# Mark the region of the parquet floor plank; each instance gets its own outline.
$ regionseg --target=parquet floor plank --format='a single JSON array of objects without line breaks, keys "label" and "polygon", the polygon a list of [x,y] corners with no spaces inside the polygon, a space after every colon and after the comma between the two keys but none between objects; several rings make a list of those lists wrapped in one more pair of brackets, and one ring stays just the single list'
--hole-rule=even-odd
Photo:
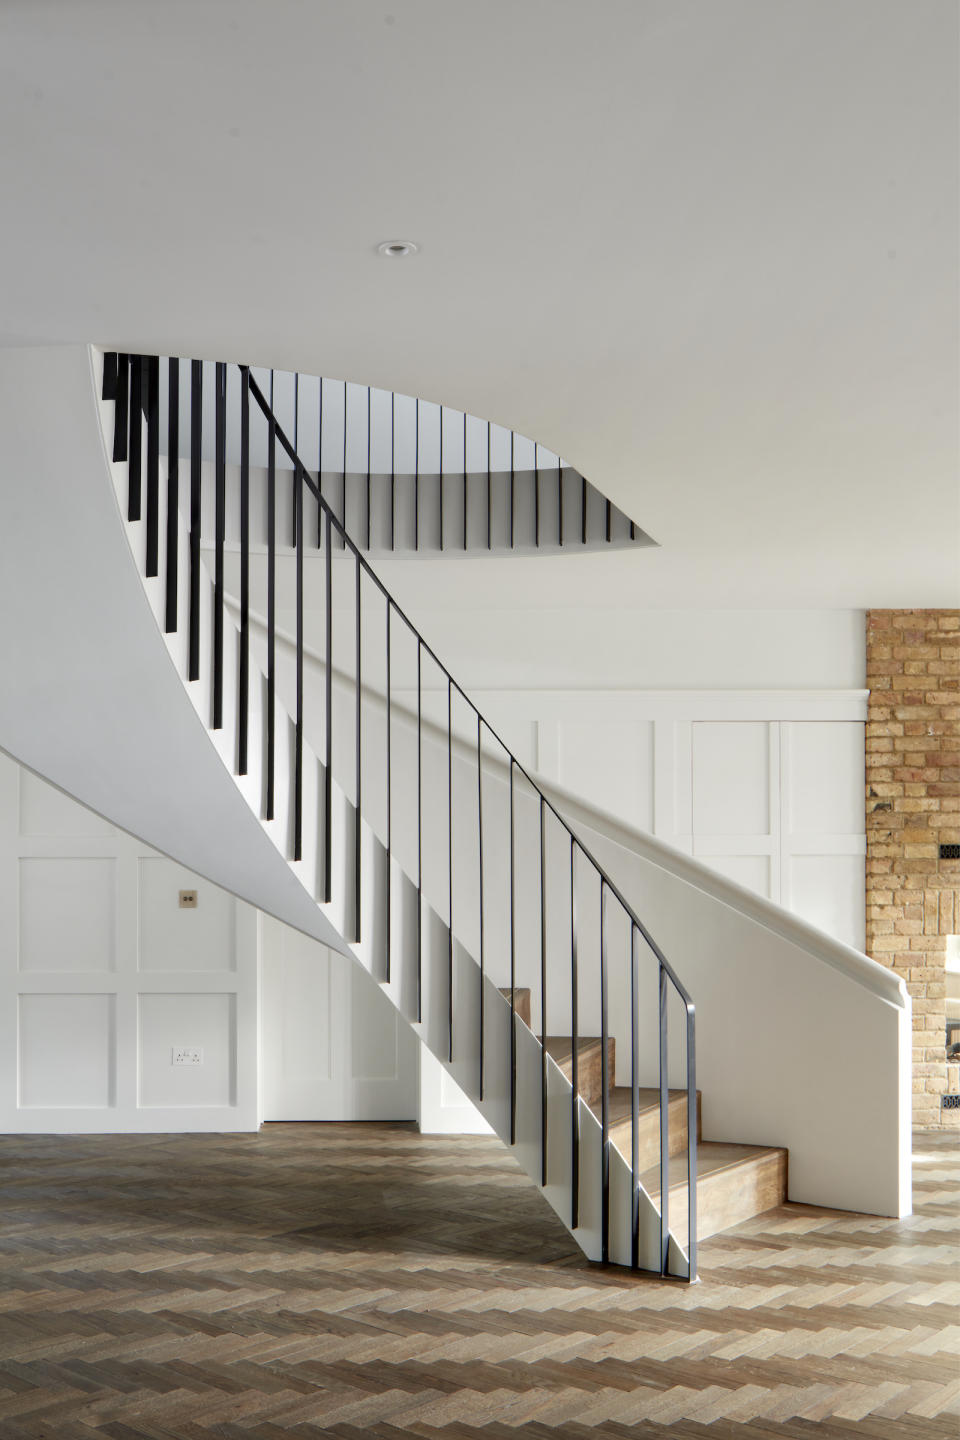
[{"label": "parquet floor plank", "polygon": [[666,1283],[589,1265],[501,1145],[485,1138],[422,1137],[402,1125],[288,1125],[267,1126],[259,1135],[0,1137],[0,1440],[406,1440],[589,1440],[593,1437],[687,1440],[942,1440],[960,1435],[959,1165],[954,1137],[920,1135],[916,1214],[900,1222],[788,1204],[702,1243],[700,1285]]}]

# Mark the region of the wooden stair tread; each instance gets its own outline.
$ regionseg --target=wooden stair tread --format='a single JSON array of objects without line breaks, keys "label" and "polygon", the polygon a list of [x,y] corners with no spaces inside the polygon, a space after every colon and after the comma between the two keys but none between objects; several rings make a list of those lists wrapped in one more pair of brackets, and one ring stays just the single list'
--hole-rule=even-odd
[{"label": "wooden stair tread", "polygon": [[[572,1038],[568,1036],[558,1036],[548,1035],[545,1039],[545,1044],[548,1054],[559,1064],[570,1060],[572,1055]],[[599,1052],[601,1045],[601,1036],[579,1036],[577,1043],[578,1057],[594,1051]],[[608,1045],[613,1045],[613,1038],[609,1038]]]},{"label": "wooden stair tread", "polygon": [[[630,1121],[632,1117],[631,1100],[631,1091],[629,1086],[614,1086],[611,1090],[608,1105],[608,1118],[611,1129],[616,1125],[624,1121]],[[638,1087],[638,1108],[640,1115],[645,1115],[652,1111],[659,1111],[660,1093],[656,1087]],[[669,1103],[672,1109],[678,1104],[685,1105],[687,1094],[685,1090],[673,1089],[668,1092]],[[698,1100],[701,1092],[697,1091]]]},{"label": "wooden stair tread", "polygon": [[[699,1142],[697,1149],[697,1233],[702,1239],[785,1203],[787,1183],[787,1150],[780,1148],[717,1142]],[[669,1225],[682,1244],[687,1222],[687,1180],[685,1155],[679,1154],[670,1159],[668,1170],[669,1182]],[[655,1202],[659,1203],[661,1191],[660,1167],[653,1167],[640,1174],[640,1183]]]},{"label": "wooden stair tread", "polygon": [[[754,1164],[758,1162],[786,1156],[786,1150],[778,1147],[763,1147],[722,1142],[701,1142],[697,1145],[697,1161],[698,1183],[724,1171]],[[671,1156],[669,1164],[670,1192],[686,1187],[686,1155]],[[658,1165],[642,1173],[639,1178],[645,1190],[654,1197],[660,1194],[660,1173]]]}]

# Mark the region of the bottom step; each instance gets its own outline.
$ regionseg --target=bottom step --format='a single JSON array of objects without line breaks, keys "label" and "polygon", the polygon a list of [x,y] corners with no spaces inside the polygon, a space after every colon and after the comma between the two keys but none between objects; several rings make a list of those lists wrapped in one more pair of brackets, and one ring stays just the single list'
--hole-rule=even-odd
[{"label": "bottom step", "polygon": [[[787,1191],[787,1153],[785,1149],[701,1141],[697,1149],[697,1237],[703,1239],[784,1203]],[[684,1247],[687,1234],[687,1172],[685,1155],[671,1158],[669,1169],[669,1228]],[[659,1205],[660,1189],[659,1166],[640,1174],[640,1184]]]}]

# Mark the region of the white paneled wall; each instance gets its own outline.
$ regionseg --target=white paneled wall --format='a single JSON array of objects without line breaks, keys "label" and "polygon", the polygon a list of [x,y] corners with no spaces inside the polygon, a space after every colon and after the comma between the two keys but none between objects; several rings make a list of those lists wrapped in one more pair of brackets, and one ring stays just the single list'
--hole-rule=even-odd
[{"label": "white paneled wall", "polygon": [[859,950],[864,946],[864,729],[867,692],[847,691],[507,692],[490,692],[480,699],[516,741],[529,735],[531,715],[537,717],[524,758],[546,777],[633,827],[647,830],[741,884],[782,905]]},{"label": "white paneled wall", "polygon": [[[258,916],[254,910],[131,838],[0,753],[0,1128],[7,1132],[216,1130],[257,1128],[256,1032]],[[196,1051],[198,1063],[173,1064],[175,1050]],[[180,908],[180,891],[197,891],[197,908]]]},{"label": "white paneled wall", "polygon": [[418,1117],[418,1040],[370,975],[354,962],[269,917],[263,917],[261,1006],[261,1071],[263,1120],[409,1120]]}]

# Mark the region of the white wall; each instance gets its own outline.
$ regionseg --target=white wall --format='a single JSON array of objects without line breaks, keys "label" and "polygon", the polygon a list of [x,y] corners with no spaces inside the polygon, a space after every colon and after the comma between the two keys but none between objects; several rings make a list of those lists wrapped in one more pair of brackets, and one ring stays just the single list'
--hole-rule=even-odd
[{"label": "white wall", "polygon": [[263,1120],[416,1120],[418,1112],[418,1039],[369,974],[355,962],[269,917],[262,917],[260,1049]]},{"label": "white wall", "polygon": [[712,605],[687,609],[657,608],[639,586],[657,555],[655,550],[643,549],[616,554],[488,559],[479,555],[468,565],[451,558],[414,559],[377,556],[377,571],[451,671],[468,691],[517,689],[628,690],[857,690],[865,685],[865,613],[858,609],[732,609],[721,590]]},{"label": "white wall", "polygon": [[[256,1043],[258,914],[253,909],[124,833],[0,753],[0,1128],[8,1132],[251,1130],[258,1124]],[[200,1049],[200,1064],[173,1064],[174,1050],[185,1046]],[[179,891],[196,890],[197,908],[180,908]]]}]

